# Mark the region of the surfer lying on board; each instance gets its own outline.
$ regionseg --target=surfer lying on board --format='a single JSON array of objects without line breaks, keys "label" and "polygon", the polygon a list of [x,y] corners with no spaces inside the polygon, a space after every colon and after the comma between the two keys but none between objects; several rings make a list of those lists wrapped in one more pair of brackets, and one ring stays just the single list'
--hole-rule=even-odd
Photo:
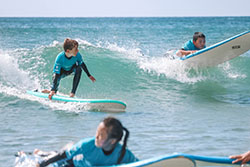
[{"label": "surfer lying on board", "polygon": [[241,164],[244,164],[250,161],[250,151],[247,152],[239,155],[233,155],[228,158],[233,159],[237,159],[232,162],[232,163],[236,163],[241,161]]},{"label": "surfer lying on board", "polygon": [[79,53],[78,46],[78,42],[75,40],[70,39],[66,38],[63,45],[64,51],[58,54],[57,58],[56,58],[53,70],[53,82],[51,90],[44,90],[41,92],[45,93],[49,93],[49,99],[51,99],[54,94],[56,94],[61,79],[73,73],[74,73],[73,84],[72,91],[71,89],[70,97],[74,97],[77,88],[81,77],[82,69],[84,70],[87,75],[94,83],[96,80],[89,72],[84,62],[83,62],[81,54]]},{"label": "surfer lying on board", "polygon": [[[79,167],[102,166],[111,166],[117,164],[128,163],[138,161],[138,160],[133,154],[130,150],[126,149],[128,137],[129,137],[129,131],[125,128],[123,126],[119,120],[115,118],[111,117],[107,117],[100,123],[97,129],[95,138],[90,138],[81,140],[75,144],[65,151],[58,153],[52,157],[43,161],[35,166],[40,167],[44,167],[50,164],[52,164],[49,166]],[[125,131],[125,135],[124,140],[122,146],[119,142],[123,137],[123,131]],[[35,149],[34,154],[38,153],[40,150]]]},{"label": "surfer lying on board", "polygon": [[195,32],[193,36],[193,39],[190,40],[186,42],[182,48],[175,54],[180,57],[181,57],[197,52],[197,51],[206,47],[205,44],[206,43],[205,36],[203,33],[199,32]]}]

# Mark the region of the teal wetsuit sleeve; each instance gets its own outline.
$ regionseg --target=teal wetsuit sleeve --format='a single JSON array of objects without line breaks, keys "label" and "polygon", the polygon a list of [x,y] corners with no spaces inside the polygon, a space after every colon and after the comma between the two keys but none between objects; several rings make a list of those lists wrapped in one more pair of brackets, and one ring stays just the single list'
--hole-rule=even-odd
[{"label": "teal wetsuit sleeve", "polygon": [[62,64],[61,59],[63,58],[61,58],[63,53],[60,53],[57,57],[55,61],[54,67],[53,68],[53,72],[57,74],[61,74],[60,73],[62,67]]},{"label": "teal wetsuit sleeve", "polygon": [[51,91],[57,91],[59,85],[59,81],[57,80],[59,80],[62,66],[61,60],[63,52],[59,54],[58,54],[56,59],[55,62],[53,69],[54,74],[53,79],[53,81]]},{"label": "teal wetsuit sleeve", "polygon": [[57,74],[60,74],[61,66],[60,64],[56,64],[55,63],[53,72]]},{"label": "teal wetsuit sleeve", "polygon": [[76,56],[77,57],[77,61],[78,65],[81,65],[83,62],[82,55],[78,52]]}]

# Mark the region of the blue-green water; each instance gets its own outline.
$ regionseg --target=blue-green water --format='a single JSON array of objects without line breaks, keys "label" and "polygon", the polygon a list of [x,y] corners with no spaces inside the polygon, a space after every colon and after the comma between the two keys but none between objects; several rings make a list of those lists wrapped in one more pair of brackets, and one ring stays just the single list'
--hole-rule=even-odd
[{"label": "blue-green water", "polygon": [[[112,115],[120,119],[130,131],[129,148],[141,159],[149,158],[159,155],[177,152],[213,156],[227,156],[240,153],[249,150],[250,130],[250,51],[230,61],[215,67],[204,69],[185,69],[177,62],[168,60],[164,55],[167,51],[179,48],[190,39],[195,31],[202,31],[206,36],[207,46],[228,38],[250,29],[250,17],[205,17],[185,18],[0,18],[0,166],[14,166],[14,153],[20,150],[31,151],[36,148],[44,150],[57,150],[72,141],[76,142],[82,138],[95,135],[95,130],[101,119],[107,116]],[[26,90],[49,88],[51,80],[53,63],[57,54],[62,51],[63,40],[67,37],[78,39],[80,52],[91,73],[97,80],[94,84],[83,74],[77,93],[78,98],[105,98],[121,100],[127,104],[127,112],[119,114],[85,111],[72,104],[53,103],[35,98],[25,94]],[[59,91],[66,94],[70,92],[73,78],[70,77],[62,80]]]}]

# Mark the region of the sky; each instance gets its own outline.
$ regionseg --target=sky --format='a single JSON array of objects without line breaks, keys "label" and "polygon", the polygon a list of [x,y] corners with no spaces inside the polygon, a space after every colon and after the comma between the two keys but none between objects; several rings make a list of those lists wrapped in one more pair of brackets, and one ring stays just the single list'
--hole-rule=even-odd
[{"label": "sky", "polygon": [[1,0],[0,11],[0,17],[172,17],[205,16],[250,16],[250,0]]}]

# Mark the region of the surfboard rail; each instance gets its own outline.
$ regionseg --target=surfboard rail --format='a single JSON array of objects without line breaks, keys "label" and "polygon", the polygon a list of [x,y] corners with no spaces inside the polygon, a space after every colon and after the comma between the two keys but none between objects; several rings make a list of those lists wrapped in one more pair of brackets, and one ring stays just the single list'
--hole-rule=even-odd
[{"label": "surfboard rail", "polygon": [[[67,102],[76,103],[87,104],[86,108],[92,110],[116,112],[124,112],[127,106],[124,102],[118,100],[106,99],[84,99],[72,97],[69,97],[61,95],[55,95],[53,96],[52,97],[52,101],[56,101]],[[40,98],[48,99],[48,94],[46,93],[42,93],[37,91],[33,91],[27,90],[26,93]]]},{"label": "surfboard rail", "polygon": [[178,166],[179,167],[195,167],[196,165],[195,161],[187,157],[185,157],[181,154],[171,154],[173,155],[166,154],[168,155],[157,156],[159,157],[150,158],[145,160],[141,160],[137,162],[127,164],[117,165],[117,167],[163,167],[171,164],[172,167]]},{"label": "surfboard rail", "polygon": [[[193,167],[198,167],[203,166],[203,167],[207,166],[208,167],[217,166],[240,167],[241,165],[240,163],[234,164],[232,164],[233,159],[226,157],[206,156],[194,155],[182,153],[176,153],[172,154],[168,154],[152,158],[147,159],[132,163],[121,165],[117,165],[117,167],[159,167],[158,163],[159,164],[161,161],[161,166],[165,166],[168,167],[167,164],[171,159],[174,160],[171,167],[180,167],[180,160],[186,160],[185,163],[187,166],[185,167],[187,167],[193,164]],[[248,163],[249,165],[250,163],[250,162]]]},{"label": "surfboard rail", "polygon": [[[241,165],[239,161],[236,165],[231,163],[235,160],[227,157],[206,156],[194,155],[182,153],[175,153],[173,154],[167,154],[135,162],[126,164],[115,165],[111,166],[105,166],[108,167],[216,167],[214,166],[220,167],[224,166],[231,167],[240,167]],[[26,162],[31,162],[33,161],[28,161],[26,160],[31,160],[35,158],[44,158],[54,153],[52,152],[42,152],[42,156],[38,154],[37,153],[35,157],[34,156],[33,152],[28,152],[24,153],[23,151],[15,155],[16,157],[16,162],[22,164]],[[247,163],[249,166],[250,162]]]}]

